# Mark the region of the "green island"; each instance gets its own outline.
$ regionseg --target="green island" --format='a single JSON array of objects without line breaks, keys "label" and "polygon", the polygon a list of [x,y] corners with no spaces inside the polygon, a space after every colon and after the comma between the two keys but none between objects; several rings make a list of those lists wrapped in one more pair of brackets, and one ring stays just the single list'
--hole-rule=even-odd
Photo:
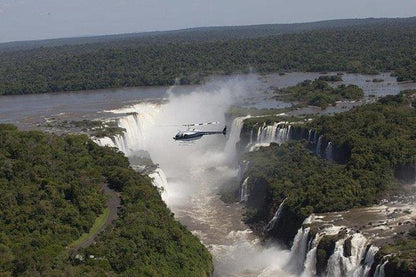
[{"label": "green island", "polygon": [[393,244],[386,245],[382,247],[380,252],[375,256],[376,260],[382,260],[384,256],[394,253],[395,255],[389,259],[389,263],[385,266],[385,274],[388,276],[414,276],[416,273],[416,251],[415,253],[416,245],[416,228],[409,231],[406,237],[397,239]]},{"label": "green island", "polygon": [[117,126],[116,122],[111,121],[91,120],[74,120],[70,121],[66,120],[60,120],[55,118],[51,118],[43,124],[38,125],[44,130],[61,133],[86,134],[92,137],[100,138],[105,137],[113,137],[118,135],[122,135],[125,129],[121,128]]},{"label": "green island", "polygon": [[329,105],[335,106],[337,101],[347,100],[352,101],[360,100],[364,97],[364,93],[362,89],[355,85],[340,85],[334,88],[328,84],[328,82],[320,78],[313,81],[309,80],[306,80],[294,86],[282,89],[276,89],[274,92],[276,100],[291,102],[296,102],[298,106],[303,106],[307,105],[320,107],[324,109]]},{"label": "green island", "polygon": [[[211,255],[199,241],[186,228],[176,221],[148,177],[141,175],[130,168],[128,160],[123,154],[110,147],[99,147],[85,135],[70,135],[60,136],[34,131],[19,131],[14,125],[0,124],[0,275],[5,276],[84,276],[212,276],[213,267]],[[108,216],[107,198],[102,189],[103,184],[108,184],[111,190],[120,194],[121,202],[117,218],[95,239],[95,244],[74,250],[103,225]]]},{"label": "green island", "polygon": [[[278,226],[268,234],[290,245],[305,218],[312,213],[321,213],[342,211],[355,207],[366,207],[377,203],[389,195],[402,190],[403,186],[414,181],[416,154],[416,108],[415,101],[416,91],[403,91],[398,95],[384,97],[375,103],[356,107],[349,111],[331,116],[319,116],[308,122],[292,126],[292,141],[280,145],[273,143],[268,147],[262,147],[257,151],[246,153],[241,159],[251,162],[245,176],[249,177],[248,187],[249,197],[246,203],[245,221],[256,230],[262,231],[266,223],[271,219],[281,203],[286,199]],[[377,256],[379,260],[387,254],[396,253],[386,272],[401,272],[406,276],[412,276],[416,271],[416,257],[414,253],[414,231],[409,231],[407,236],[399,236],[397,242],[385,245]],[[316,154],[316,146],[307,140],[309,130],[314,130],[320,135],[323,142],[332,142],[334,155],[333,160],[326,160]],[[256,121],[266,122],[277,118],[247,118],[241,135],[249,134],[250,128],[255,128]],[[337,239],[328,237],[328,245],[334,246]],[[331,254],[322,250],[317,254],[327,256]],[[320,261],[328,261],[327,257],[321,257]],[[321,247],[325,244],[323,239]],[[242,138],[245,142],[248,138]]]},{"label": "green island", "polygon": [[[356,73],[375,74],[379,72],[392,71],[399,81],[416,81],[416,58],[415,54],[416,28],[416,17],[404,19],[390,19],[362,20],[355,24],[342,21],[328,21],[302,28],[297,25],[279,26],[254,26],[250,29],[227,27],[209,30],[197,30],[155,35],[97,38],[97,42],[83,43],[82,39],[64,40],[59,43],[47,42],[34,42],[28,46],[14,45],[0,47],[0,94],[28,94],[52,92],[142,86],[173,85],[176,79],[178,84],[190,84],[202,82],[205,76],[212,74],[229,74],[237,72],[249,72],[252,67],[259,73],[303,71],[301,72],[343,71]],[[207,40],[207,34],[212,38]]]}]

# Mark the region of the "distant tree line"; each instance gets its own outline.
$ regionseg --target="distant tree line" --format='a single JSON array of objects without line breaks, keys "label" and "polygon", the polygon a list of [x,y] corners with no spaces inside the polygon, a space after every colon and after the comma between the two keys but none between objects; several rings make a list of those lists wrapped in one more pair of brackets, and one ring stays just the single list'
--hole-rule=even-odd
[{"label": "distant tree line", "polygon": [[235,72],[248,72],[251,67],[261,73],[297,71],[343,71],[372,74],[382,71],[393,71],[399,81],[416,80],[416,30],[407,26],[391,28],[377,25],[378,27],[363,29],[345,28],[338,30],[317,31],[249,39],[241,39],[210,41],[175,42],[162,44],[130,43],[125,44],[105,42],[97,44],[92,44],[52,47],[44,47],[23,51],[0,52],[0,94],[22,94],[139,86],[172,85],[178,77],[181,84],[200,83],[205,75],[212,74],[231,74]]}]

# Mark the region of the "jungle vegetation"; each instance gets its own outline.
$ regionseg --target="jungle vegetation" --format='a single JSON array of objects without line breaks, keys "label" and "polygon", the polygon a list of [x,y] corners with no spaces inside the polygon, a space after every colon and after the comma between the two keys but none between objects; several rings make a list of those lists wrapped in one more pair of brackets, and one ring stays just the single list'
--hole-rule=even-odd
[{"label": "jungle vegetation", "polygon": [[364,93],[362,89],[355,85],[347,85],[342,84],[334,88],[326,81],[320,78],[313,81],[309,80],[306,80],[294,86],[282,89],[277,89],[274,91],[275,95],[275,99],[290,102],[297,102],[301,106],[307,105],[320,107],[324,109],[329,105],[335,105],[337,101],[346,100],[359,100],[364,97]]},{"label": "jungle vegetation", "polygon": [[[336,149],[345,151],[346,160],[342,163],[325,160],[310,150],[310,142],[303,141],[293,141],[283,145],[272,144],[268,147],[262,147],[258,151],[247,153],[244,159],[249,160],[250,164],[247,174],[253,182],[249,185],[255,190],[256,186],[265,187],[266,194],[264,204],[259,207],[249,207],[247,214],[247,220],[252,223],[271,218],[281,202],[286,198],[286,212],[292,215],[291,221],[301,223],[309,214],[345,210],[353,207],[366,206],[376,203],[391,190],[398,189],[399,179],[406,179],[407,170],[414,175],[416,156],[416,109],[410,105],[414,98],[414,91],[407,91],[398,95],[381,98],[378,102],[357,107],[347,112],[337,114],[333,116],[319,116],[312,121],[304,124],[305,130],[313,129],[323,136],[324,141],[331,141]],[[293,226],[295,233],[299,226]]]},{"label": "jungle vegetation", "polygon": [[[174,220],[173,215],[162,200],[158,191],[152,184],[150,179],[137,173],[129,167],[129,162],[123,154],[109,147],[99,147],[85,135],[70,135],[60,136],[34,131],[28,132],[18,131],[14,126],[1,124],[0,129],[0,276],[111,276],[120,274],[131,276],[205,276],[211,275],[213,268],[210,254],[198,240],[178,222]],[[96,239],[96,244],[73,253],[67,248],[84,233],[89,231],[95,220],[107,206],[106,196],[101,190],[102,184],[107,184],[120,194],[122,206],[118,213],[119,217]]]},{"label": "jungle vegetation", "polygon": [[[199,83],[208,74],[229,74],[237,72],[247,72],[253,68],[259,73],[301,71],[342,71],[373,74],[382,71],[393,71],[399,81],[416,80],[416,18],[393,21],[381,21],[377,24],[362,24],[358,27],[350,25],[337,28],[337,24],[326,24],[324,28],[305,28],[301,31],[268,33],[258,26],[252,31],[241,31],[247,35],[238,35],[238,30],[225,32],[217,30],[221,35],[209,32],[216,40],[204,39],[208,34],[203,30],[194,30],[176,38],[174,34],[167,35],[145,36],[121,40],[113,39],[94,43],[45,46],[12,51],[0,51],[0,94],[23,94],[138,86],[171,85],[176,81],[181,84]],[[256,33],[269,34],[258,37],[249,34]],[[268,30],[265,24],[264,30]]]}]

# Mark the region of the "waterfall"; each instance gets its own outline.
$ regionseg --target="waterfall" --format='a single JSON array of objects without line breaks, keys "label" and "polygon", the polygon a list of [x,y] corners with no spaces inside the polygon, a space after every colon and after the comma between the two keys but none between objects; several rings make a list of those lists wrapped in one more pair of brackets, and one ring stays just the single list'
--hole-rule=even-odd
[{"label": "waterfall", "polygon": [[368,240],[360,233],[356,233],[349,237],[351,244],[351,256],[347,257],[344,256],[344,244],[347,239],[346,238],[338,240],[336,244],[334,252],[331,256],[328,261],[327,270],[327,276],[351,276],[355,271],[359,267],[361,267],[361,258],[366,248]]},{"label": "waterfall", "polygon": [[246,172],[249,166],[250,162],[251,161],[248,161],[244,160],[240,165],[237,177],[239,183],[240,181],[240,184],[242,180],[243,180],[245,172]]},{"label": "waterfall", "polygon": [[151,173],[148,176],[153,179],[153,185],[160,189],[164,189],[166,187],[167,183],[167,179],[165,173],[159,168],[158,168]]},{"label": "waterfall", "polygon": [[250,118],[250,116],[245,116],[247,117],[238,117],[233,120],[229,137],[226,143],[226,145],[224,151],[228,154],[227,156],[234,160],[236,156],[237,152],[237,144],[240,140],[241,131],[243,126],[244,120],[248,118]]},{"label": "waterfall", "polygon": [[107,137],[103,137],[101,138],[93,138],[93,141],[99,145],[102,146],[117,147],[115,143],[111,138]]},{"label": "waterfall", "polygon": [[323,136],[321,136],[323,135],[319,136],[316,146],[316,155],[319,156],[321,155],[321,151],[322,141]]},{"label": "waterfall", "polygon": [[293,245],[291,249],[290,264],[291,269],[294,273],[299,274],[304,270],[304,263],[305,261],[308,248],[309,240],[308,242],[310,229],[309,227],[305,228],[301,228],[299,229],[297,234],[294,239]]},{"label": "waterfall", "polygon": [[250,143],[248,144],[252,145],[253,143],[254,129],[254,128],[251,129],[250,138]]},{"label": "waterfall", "polygon": [[371,270],[372,264],[373,266],[375,256],[379,249],[378,247],[371,245],[370,245],[363,254],[361,261],[361,266],[358,267],[354,272],[353,277],[367,277],[370,270]]},{"label": "waterfall", "polygon": [[313,142],[315,144],[317,144],[318,140],[318,133],[315,129],[314,131],[314,135]]},{"label": "waterfall", "polygon": [[312,135],[312,129],[309,129],[308,134],[308,139],[307,139],[309,143],[311,141]]},{"label": "waterfall", "polygon": [[143,147],[144,141],[144,136],[143,127],[141,122],[139,113],[133,113],[117,119],[117,125],[122,128],[126,130],[123,134],[122,139],[119,143],[120,143],[119,148],[121,150],[127,155],[136,150],[140,149],[140,147]]},{"label": "waterfall", "polygon": [[377,265],[374,275],[374,277],[383,277],[385,276],[384,269],[386,265],[388,262],[388,260],[387,260],[381,264]]},{"label": "waterfall", "polygon": [[332,142],[328,142],[327,146],[325,150],[325,158],[328,160],[333,160],[333,149]]},{"label": "waterfall", "polygon": [[286,197],[279,206],[275,214],[271,220],[267,225],[265,229],[267,233],[274,229],[275,226],[278,222],[281,216],[282,211],[285,203],[287,199]]},{"label": "waterfall", "polygon": [[257,150],[260,146],[268,146],[272,143],[276,143],[281,144],[290,140],[291,125],[289,125],[289,122],[276,122],[271,125],[266,125],[266,123],[262,123],[264,124],[258,128],[257,133],[255,140],[251,139],[251,143],[249,145],[249,151],[253,151]]},{"label": "waterfall", "polygon": [[306,259],[304,263],[304,269],[301,275],[303,277],[311,277],[316,275],[316,257],[317,247],[322,237],[318,235],[316,235],[306,256]]},{"label": "waterfall", "polygon": [[155,115],[160,110],[160,106],[156,104],[143,103],[116,110],[110,110],[104,112],[120,115],[115,120],[117,126],[124,129],[123,134],[118,134],[111,137],[97,138],[92,139],[99,145],[104,146],[116,147],[127,156],[134,154],[136,151],[145,149],[145,129],[154,124],[153,120]]},{"label": "waterfall", "polygon": [[[317,248],[322,238],[326,236],[340,235],[340,239],[336,240],[334,252],[329,258],[324,276],[357,277],[367,277],[368,274],[374,262],[374,258],[379,248],[370,244],[370,240],[360,233],[357,233],[350,229],[340,226],[329,225],[323,228],[316,233],[313,239],[311,238],[310,225],[316,223],[320,224],[321,217],[312,215],[305,219],[294,240],[291,250],[290,260],[288,266],[294,274],[306,277],[316,276]],[[346,254],[345,244],[350,242],[350,253]],[[385,269],[380,264],[377,269],[380,272]]]},{"label": "waterfall", "polygon": [[243,182],[241,186],[240,193],[240,201],[242,202],[246,202],[248,199],[249,194],[248,193],[248,183],[249,177],[247,177]]}]

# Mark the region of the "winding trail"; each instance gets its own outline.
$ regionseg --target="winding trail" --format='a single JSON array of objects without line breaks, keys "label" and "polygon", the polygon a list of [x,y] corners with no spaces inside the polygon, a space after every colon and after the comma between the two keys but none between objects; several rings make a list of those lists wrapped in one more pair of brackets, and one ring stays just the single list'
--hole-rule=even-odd
[{"label": "winding trail", "polygon": [[91,233],[88,237],[84,239],[79,243],[77,243],[71,247],[70,246],[71,250],[76,251],[80,249],[85,248],[93,244],[98,234],[100,233],[116,219],[118,218],[118,209],[121,205],[121,201],[119,193],[114,190],[110,188],[108,184],[103,184],[101,187],[102,191],[108,196],[107,209],[109,210],[108,215],[104,223]]}]

